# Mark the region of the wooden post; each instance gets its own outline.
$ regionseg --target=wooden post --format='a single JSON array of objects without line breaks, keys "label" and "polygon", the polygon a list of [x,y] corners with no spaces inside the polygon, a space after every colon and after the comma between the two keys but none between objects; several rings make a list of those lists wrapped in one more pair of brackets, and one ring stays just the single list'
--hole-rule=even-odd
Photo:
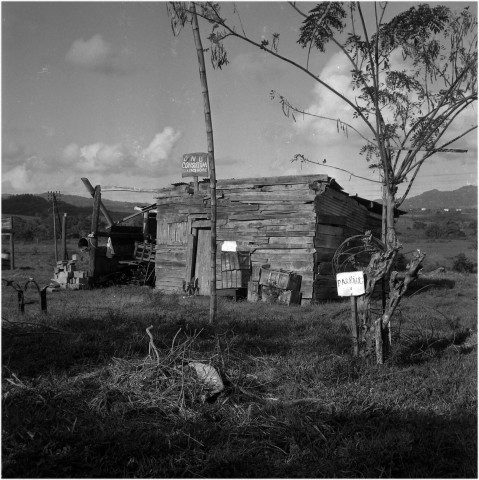
[{"label": "wooden post", "polygon": [[186,264],[186,268],[185,279],[186,283],[190,283],[195,273],[195,265],[197,246],[197,242],[198,238],[197,233],[198,228],[193,228],[191,233],[187,235],[187,243]]},{"label": "wooden post", "polygon": [[19,311],[23,314],[25,310],[24,293],[22,290],[17,290],[18,302],[19,307]]},{"label": "wooden post", "polygon": [[355,357],[357,357],[359,353],[358,335],[357,314],[357,303],[356,298],[353,294],[350,298],[351,300],[351,326],[353,345],[353,352]]},{"label": "wooden post", "polygon": [[55,210],[56,204],[56,200],[55,193],[52,194],[53,215],[53,226],[54,246],[55,262],[58,262],[58,250],[57,244],[56,223],[56,214]]},{"label": "wooden post", "polygon": [[10,248],[10,270],[14,270],[15,268],[14,244],[14,221],[12,216],[11,218],[11,232],[9,236]]},{"label": "wooden post", "polygon": [[194,176],[194,192],[197,193],[198,193],[199,189],[198,176]]},{"label": "wooden post", "polygon": [[47,286],[40,290],[39,289],[40,296],[40,300],[41,312],[46,314],[47,312],[47,298],[46,291],[48,287],[49,286]]},{"label": "wooden post", "polygon": [[89,238],[90,242],[89,259],[89,282],[91,286],[93,282],[96,274],[96,258],[98,242],[98,235],[97,237],[100,210],[101,198],[101,189],[100,185],[96,185],[94,192],[94,198],[92,220],[91,227],[91,231],[92,237]]},{"label": "wooden post", "polygon": [[67,244],[66,238],[67,232],[67,213],[64,213],[62,221],[62,243],[63,261],[68,261]]},{"label": "wooden post", "polygon": [[[100,207],[101,211],[105,217],[106,220],[108,224],[108,226],[110,226],[114,223],[107,210],[104,206],[102,202],[100,200]],[[95,190],[87,178],[81,178],[81,179],[88,191],[91,194],[92,198],[95,194]]]},{"label": "wooden post", "polygon": [[143,233],[144,241],[146,242],[149,235],[149,213],[148,211],[143,213]]}]

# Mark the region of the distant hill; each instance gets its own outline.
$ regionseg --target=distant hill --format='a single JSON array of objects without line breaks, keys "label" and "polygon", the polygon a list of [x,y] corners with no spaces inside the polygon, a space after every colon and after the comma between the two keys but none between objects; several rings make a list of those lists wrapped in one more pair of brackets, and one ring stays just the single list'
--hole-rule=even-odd
[{"label": "distant hill", "polygon": [[[48,194],[39,195],[27,194],[12,195],[2,194],[2,216],[13,216],[15,220],[15,234],[17,239],[29,241],[51,239],[53,235],[52,208],[52,202],[48,200]],[[87,235],[91,230],[91,219],[93,208],[93,199],[79,196],[62,195],[57,202],[60,222],[65,212],[68,216],[67,221],[67,235],[71,238],[77,238]],[[119,202],[105,200],[105,204],[114,222],[122,219],[134,213],[139,213],[134,211],[135,203]],[[135,217],[129,221],[129,225],[141,224],[141,217]],[[100,230],[105,230],[106,222],[102,214],[100,216]],[[59,231],[57,227],[57,235]]]},{"label": "distant hill", "polygon": [[[43,217],[51,215],[52,204],[45,198],[38,195],[28,194],[20,194],[18,195],[2,196],[2,214],[9,215],[17,215]],[[83,215],[85,216],[91,213],[90,209],[79,207],[59,200],[58,205],[58,209],[61,214],[66,213],[69,215]]]},{"label": "distant hill", "polygon": [[458,208],[477,208],[477,204],[478,186],[465,186],[452,191],[440,191],[436,189],[425,192],[417,196],[406,199],[400,208],[404,210],[409,210],[425,208],[429,209]]},{"label": "distant hill", "polygon": [[[137,201],[137,203],[119,201],[115,201],[102,198],[102,202],[108,210],[125,213],[132,213],[135,206],[140,205]],[[60,200],[64,202],[77,207],[88,208],[92,209],[93,205],[93,197],[85,197],[77,195],[73,195],[61,194]],[[38,194],[38,196],[46,199],[48,196],[47,192],[46,193]]]},{"label": "distant hill", "polygon": [[[2,215],[18,215],[44,217],[51,215],[52,209],[52,203],[48,199],[48,193],[38,194],[39,195],[27,194],[12,195],[6,194],[2,194]],[[70,216],[78,216],[87,217],[91,215],[93,204],[93,199],[85,197],[73,195],[61,195],[57,203],[60,214],[66,213]],[[135,212],[134,208],[138,203],[122,202],[102,199],[102,201],[114,220],[118,220],[126,216]]]}]

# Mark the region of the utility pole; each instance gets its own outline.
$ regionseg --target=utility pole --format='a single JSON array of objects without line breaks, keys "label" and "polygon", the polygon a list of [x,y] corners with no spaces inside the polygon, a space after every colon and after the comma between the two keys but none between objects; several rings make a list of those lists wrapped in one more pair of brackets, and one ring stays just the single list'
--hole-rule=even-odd
[{"label": "utility pole", "polygon": [[[60,197],[61,194],[59,190],[55,192],[53,191],[48,193],[48,200],[53,202],[52,203],[53,225],[54,246],[55,260],[58,263],[58,251],[57,240],[56,225],[58,212],[57,197]],[[58,217],[58,222],[60,227],[60,221]]]}]

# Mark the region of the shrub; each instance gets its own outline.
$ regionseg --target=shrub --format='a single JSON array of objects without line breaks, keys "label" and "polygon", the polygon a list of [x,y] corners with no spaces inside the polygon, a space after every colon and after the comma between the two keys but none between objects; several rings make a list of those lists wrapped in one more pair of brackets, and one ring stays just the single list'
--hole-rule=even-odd
[{"label": "shrub", "polygon": [[436,223],[431,223],[433,224],[429,225],[425,232],[427,237],[432,238],[440,238],[444,236],[444,231],[441,225],[440,225]]},{"label": "shrub", "polygon": [[453,270],[459,272],[464,273],[464,272],[468,273],[472,273],[477,270],[477,265],[467,257],[464,253],[459,253],[453,260]]}]

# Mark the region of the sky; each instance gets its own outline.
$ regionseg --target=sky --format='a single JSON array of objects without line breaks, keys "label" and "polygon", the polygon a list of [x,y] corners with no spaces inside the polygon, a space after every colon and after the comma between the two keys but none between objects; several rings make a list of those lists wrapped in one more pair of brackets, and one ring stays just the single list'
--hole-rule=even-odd
[{"label": "sky", "polygon": [[[101,185],[105,199],[153,203],[155,194],[107,191],[108,186],[125,186],[140,189],[159,189],[178,182],[193,180],[181,176],[182,154],[207,151],[203,104],[196,53],[191,28],[188,24],[177,36],[173,35],[165,2],[12,2],[1,2],[2,27],[2,193],[39,193],[50,191],[89,196],[80,179],[86,176],[93,185]],[[346,192],[371,199],[380,198],[380,184],[368,180],[379,180],[379,174],[369,169],[359,151],[364,141],[352,132],[338,132],[336,123],[309,117],[293,119],[284,115],[278,100],[271,100],[272,89],[297,106],[312,112],[353,123],[351,110],[302,72],[237,39],[228,39],[225,43],[230,63],[220,70],[213,70],[206,52],[207,72],[215,146],[216,174],[218,179],[305,174],[326,174],[336,179]],[[246,33],[256,39],[271,39],[272,33],[279,33],[279,52],[305,65],[308,53],[296,44],[302,17],[285,2],[236,2],[236,8]],[[467,154],[436,154],[423,168],[410,193],[410,197],[431,189],[452,190],[468,184],[477,184],[477,134],[474,130],[454,147],[469,149]],[[349,66],[341,54],[331,48],[324,53],[314,52],[310,60],[311,69],[343,92],[351,94]],[[459,128],[478,123],[476,106],[460,120]],[[391,16],[409,8],[413,3],[393,2],[389,8]],[[309,165],[290,161],[298,152],[321,165]],[[203,47],[208,48],[209,25],[200,20]],[[225,17],[236,19],[231,2],[220,4]],[[469,4],[477,16],[477,3],[443,2],[455,9]],[[315,4],[299,3],[304,12]],[[340,168],[367,179],[361,179],[332,167]]]}]

